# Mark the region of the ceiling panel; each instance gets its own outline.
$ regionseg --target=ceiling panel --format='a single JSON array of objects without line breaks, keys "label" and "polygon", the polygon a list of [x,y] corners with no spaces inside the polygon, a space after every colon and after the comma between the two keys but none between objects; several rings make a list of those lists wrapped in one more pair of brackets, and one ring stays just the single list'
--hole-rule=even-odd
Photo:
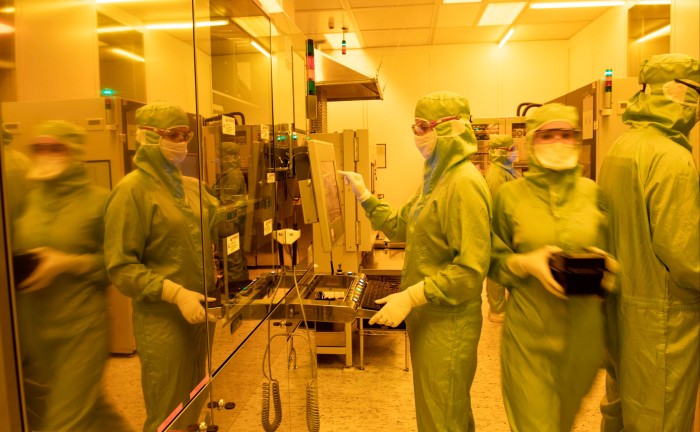
[{"label": "ceiling panel", "polygon": [[388,47],[405,46],[430,45],[430,28],[422,29],[407,29],[395,31],[391,30],[380,30],[363,32],[365,45],[367,48],[374,47]]},{"label": "ceiling panel", "polygon": [[434,7],[431,5],[421,5],[419,6],[400,6],[385,8],[369,8],[357,9],[354,13],[357,23],[362,30],[374,30],[414,28],[430,27],[432,22],[432,15]]},{"label": "ceiling panel", "polygon": [[497,43],[508,30],[508,26],[490,26],[486,27],[475,27],[453,28],[436,29],[433,40],[433,44],[491,43]]},{"label": "ceiling panel", "polygon": [[536,9],[526,8],[518,18],[518,24],[551,23],[577,21],[593,21],[610,8],[604,8],[597,7],[593,8],[580,8],[558,9]]},{"label": "ceiling panel", "polygon": [[511,42],[520,41],[533,41],[556,40],[568,40],[589,23],[585,21],[574,21],[570,22],[565,22],[542,24],[524,24],[515,26],[515,31],[510,40]]},{"label": "ceiling panel", "polygon": [[468,4],[456,4],[444,5],[439,8],[438,19],[436,25],[438,28],[449,27],[457,27],[474,26],[480,16],[481,10],[485,7],[479,3],[470,3]]},{"label": "ceiling panel", "polygon": [[351,8],[376,7],[389,7],[399,5],[422,5],[426,4],[431,5],[438,3],[441,3],[441,0],[349,0],[349,4]]},{"label": "ceiling panel", "polygon": [[344,9],[340,0],[295,0],[294,5],[296,12],[310,10],[323,10]]}]

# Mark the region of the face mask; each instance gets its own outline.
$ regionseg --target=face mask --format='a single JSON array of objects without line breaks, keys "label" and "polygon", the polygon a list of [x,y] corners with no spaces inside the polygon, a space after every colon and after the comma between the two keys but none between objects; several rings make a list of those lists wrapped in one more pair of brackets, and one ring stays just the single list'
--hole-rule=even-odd
[{"label": "face mask", "polygon": [[168,160],[176,166],[179,166],[185,159],[187,155],[187,142],[174,142],[167,140],[161,138],[160,143],[160,147],[163,154],[167,160]]},{"label": "face mask", "polygon": [[66,170],[71,164],[71,156],[35,156],[32,161],[32,165],[27,174],[27,179],[38,180],[51,180],[56,178]]},{"label": "face mask", "polygon": [[416,146],[426,160],[432,155],[437,141],[437,136],[434,130],[422,136],[414,136]]},{"label": "face mask", "polygon": [[580,144],[560,143],[533,144],[533,149],[534,155],[539,164],[546,168],[556,171],[571,169],[577,166],[581,148]]}]

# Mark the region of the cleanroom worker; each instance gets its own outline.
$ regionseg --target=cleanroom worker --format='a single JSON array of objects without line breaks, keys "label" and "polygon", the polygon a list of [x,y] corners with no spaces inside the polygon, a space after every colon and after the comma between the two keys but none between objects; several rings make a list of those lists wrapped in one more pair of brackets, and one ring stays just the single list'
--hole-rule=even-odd
[{"label": "cleanroom worker", "polygon": [[407,242],[401,280],[402,291],[376,301],[384,305],[369,322],[395,327],[405,319],[410,344],[418,431],[475,431],[475,426],[471,407],[470,390],[476,368],[478,343],[482,323],[481,304],[482,285],[489,265],[491,203],[488,188],[482,175],[469,159],[477,150],[476,139],[469,121],[470,109],[466,98],[453,92],[435,92],[420,98],[416,105],[413,129],[416,146],[425,159],[422,185],[413,198],[397,210],[369,193],[360,174],[340,171],[351,186],[375,229],[381,230],[393,241]]},{"label": "cleanroom worker", "polygon": [[13,141],[13,137],[3,124],[2,129],[2,166],[5,178],[11,186],[4,189],[7,196],[7,200],[9,211],[9,216],[11,223],[22,211],[25,197],[28,191],[27,183],[25,179],[26,172],[30,164],[29,158],[21,152],[10,147],[10,143]]},{"label": "cleanroom worker", "polygon": [[639,79],[642,89],[632,97],[622,118],[630,128],[617,139],[603,161],[599,183],[611,206],[611,252],[619,259],[621,270],[619,295],[612,298],[606,307],[610,348],[609,360],[606,364],[606,393],[601,404],[603,431],[691,431],[700,371],[700,242],[698,227],[700,202],[698,167],[694,164],[688,135],[700,116],[699,94],[700,74],[697,59],[682,54],[667,54],[652,57],[642,63]]},{"label": "cleanroom worker", "polygon": [[13,223],[13,254],[31,254],[36,263],[34,270],[22,281],[16,281],[18,316],[24,380],[29,384],[25,397],[32,429],[44,431],[82,431],[133,430],[107,401],[101,385],[109,354],[109,317],[106,293],[109,282],[104,268],[103,247],[103,206],[109,190],[93,186],[83,161],[86,132],[80,127],[64,121],[51,121],[39,124],[29,146],[30,160],[27,179],[32,185],[26,198],[23,212]]},{"label": "cleanroom worker", "polygon": [[[513,163],[518,156],[517,148],[511,136],[498,134],[491,134],[489,137],[489,152],[490,164],[486,171],[485,178],[492,196],[495,196],[499,188],[505,183],[522,177],[513,167]],[[487,279],[486,292],[489,305],[488,319],[495,323],[502,323],[505,315],[506,295],[506,290],[504,286],[490,279]]]},{"label": "cleanroom worker", "polygon": [[207,320],[216,320],[211,314],[207,314],[201,302],[214,285],[214,270],[211,245],[213,228],[216,224],[217,200],[201,188],[198,179],[183,176],[179,168],[187,153],[187,145],[192,136],[187,115],[181,107],[159,102],[140,107],[134,115],[138,126],[137,139],[140,145],[134,158],[136,169],[123,178],[110,194],[105,209],[105,260],[109,277],[122,293],[132,298],[135,343],[141,363],[142,386],[146,410],[146,420],[142,430],[152,432],[180,405],[189,402],[189,394],[206,375],[207,339]]},{"label": "cleanroom worker", "polygon": [[[603,313],[601,299],[598,295],[566,295],[564,289],[554,278],[549,266],[549,258],[557,252],[580,253],[590,248],[599,253],[606,247],[606,216],[595,181],[580,176],[581,168],[578,164],[581,141],[576,107],[553,103],[541,106],[526,118],[529,167],[523,178],[503,185],[495,196],[492,229],[494,237],[489,277],[510,288],[502,334],[501,349],[502,388],[507,417],[513,432],[563,432],[571,429],[581,401],[590,389],[603,358]],[[610,270],[614,270],[614,260],[604,255]],[[606,275],[606,287],[610,288],[615,279]]]}]

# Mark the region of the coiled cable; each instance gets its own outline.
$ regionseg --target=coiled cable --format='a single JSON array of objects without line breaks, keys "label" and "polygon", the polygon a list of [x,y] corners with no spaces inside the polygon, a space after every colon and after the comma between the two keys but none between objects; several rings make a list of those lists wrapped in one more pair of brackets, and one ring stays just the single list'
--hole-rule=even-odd
[{"label": "coiled cable", "polygon": [[[261,423],[262,427],[265,432],[273,432],[277,430],[281,423],[282,419],[282,406],[280,394],[279,383],[276,379],[270,379],[269,381],[262,384],[262,400]],[[274,420],[270,424],[270,390],[273,399],[274,415]]]},{"label": "coiled cable", "polygon": [[306,384],[306,416],[307,428],[309,432],[320,432],[320,420],[318,398],[318,387],[317,380],[315,377]]}]

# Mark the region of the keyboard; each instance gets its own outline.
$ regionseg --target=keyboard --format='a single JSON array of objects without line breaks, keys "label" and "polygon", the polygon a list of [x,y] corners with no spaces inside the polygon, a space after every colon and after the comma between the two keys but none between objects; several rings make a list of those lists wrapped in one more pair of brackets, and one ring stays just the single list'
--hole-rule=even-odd
[{"label": "keyboard", "polygon": [[400,291],[400,285],[391,282],[372,280],[368,280],[361,301],[360,307],[364,309],[377,310],[381,309],[382,305],[374,303],[376,300],[383,298],[389,295]]}]

